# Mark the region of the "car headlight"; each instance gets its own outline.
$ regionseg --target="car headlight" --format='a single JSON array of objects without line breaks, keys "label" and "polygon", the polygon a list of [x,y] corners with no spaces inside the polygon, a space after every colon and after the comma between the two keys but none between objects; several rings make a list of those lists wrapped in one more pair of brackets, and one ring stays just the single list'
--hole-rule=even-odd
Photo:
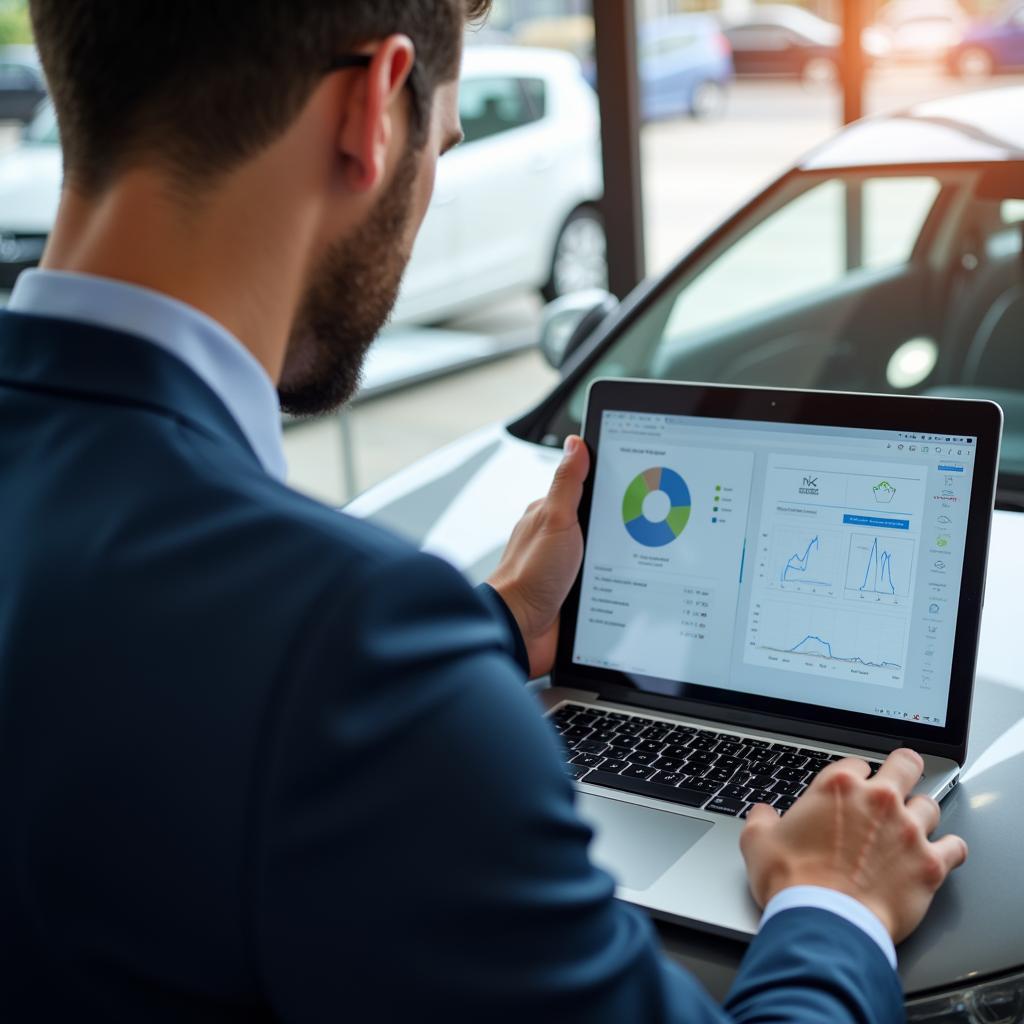
[{"label": "car headlight", "polygon": [[908,1001],[906,1006],[908,1024],[1021,1024],[1024,1020],[1024,972],[1003,978],[954,990],[946,994]]}]

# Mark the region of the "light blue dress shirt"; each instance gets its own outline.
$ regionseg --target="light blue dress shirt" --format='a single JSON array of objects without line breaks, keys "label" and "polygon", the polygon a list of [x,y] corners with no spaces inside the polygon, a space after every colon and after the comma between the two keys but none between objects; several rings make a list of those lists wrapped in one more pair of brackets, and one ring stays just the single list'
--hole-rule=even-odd
[{"label": "light blue dress shirt", "polygon": [[[278,399],[273,383],[257,360],[230,332],[200,311],[162,294],[128,283],[77,273],[35,270],[21,274],[7,307],[13,311],[79,321],[136,335],[178,358],[197,374],[228,408],[269,474],[283,481],[286,473]],[[879,918],[859,901],[837,891],[813,886],[795,886],[780,892],[769,902],[762,917],[762,927],[771,917],[788,909],[815,908],[834,913],[861,929],[876,942],[895,970],[895,946]]]},{"label": "light blue dress shirt", "polygon": [[244,345],[220,324],[191,306],[147,288],[86,274],[32,269],[20,275],[8,304],[10,311],[78,321],[139,336],[181,360],[217,395],[232,415],[268,474],[283,482],[288,472],[283,447],[279,401],[276,389],[266,371]]}]

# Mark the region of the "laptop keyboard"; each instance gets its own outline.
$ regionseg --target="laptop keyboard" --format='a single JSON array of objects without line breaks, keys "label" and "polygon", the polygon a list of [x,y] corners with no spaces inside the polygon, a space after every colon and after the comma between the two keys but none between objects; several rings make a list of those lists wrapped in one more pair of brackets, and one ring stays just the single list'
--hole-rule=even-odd
[{"label": "laptop keyboard", "polygon": [[[821,770],[844,755],[660,720],[579,704],[567,703],[559,706],[549,717],[566,748],[569,774],[577,781],[732,816],[744,817],[755,803],[766,803],[785,814]],[[881,762],[869,761],[872,776]]]}]

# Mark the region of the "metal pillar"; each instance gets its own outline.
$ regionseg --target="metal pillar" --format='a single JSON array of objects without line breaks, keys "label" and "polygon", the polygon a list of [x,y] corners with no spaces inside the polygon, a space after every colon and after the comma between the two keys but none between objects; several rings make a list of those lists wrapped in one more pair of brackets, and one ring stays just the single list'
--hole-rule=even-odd
[{"label": "metal pillar", "polygon": [[861,118],[864,113],[864,92],[866,73],[866,64],[862,44],[862,34],[866,25],[867,9],[867,0],[842,0],[842,37],[841,78],[843,97],[843,123],[848,124]]},{"label": "metal pillar", "polygon": [[603,209],[608,245],[610,291],[622,299],[645,277],[644,217],[641,174],[639,84],[635,0],[593,0],[595,28],[597,77],[601,113],[605,195]]}]

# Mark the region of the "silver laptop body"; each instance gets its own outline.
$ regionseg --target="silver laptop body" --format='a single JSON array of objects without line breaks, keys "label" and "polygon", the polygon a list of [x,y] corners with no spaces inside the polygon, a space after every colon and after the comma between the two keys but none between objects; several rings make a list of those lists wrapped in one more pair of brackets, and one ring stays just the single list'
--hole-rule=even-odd
[{"label": "silver laptop body", "polygon": [[[965,752],[1001,423],[1000,409],[990,403],[602,380],[590,388],[584,435],[595,461],[580,511],[586,546],[583,570],[564,608],[558,661],[543,702],[567,745],[567,767],[577,782],[579,811],[595,830],[592,856],[616,878],[618,896],[660,917],[740,939],[756,933],[760,913],[748,890],[739,841],[749,800],[780,787],[783,812],[828,760],[855,755],[876,766],[898,745],[921,751],[926,769],[915,791],[940,800],[955,787]],[[704,562],[739,552],[736,584],[724,570],[716,581]]]}]

